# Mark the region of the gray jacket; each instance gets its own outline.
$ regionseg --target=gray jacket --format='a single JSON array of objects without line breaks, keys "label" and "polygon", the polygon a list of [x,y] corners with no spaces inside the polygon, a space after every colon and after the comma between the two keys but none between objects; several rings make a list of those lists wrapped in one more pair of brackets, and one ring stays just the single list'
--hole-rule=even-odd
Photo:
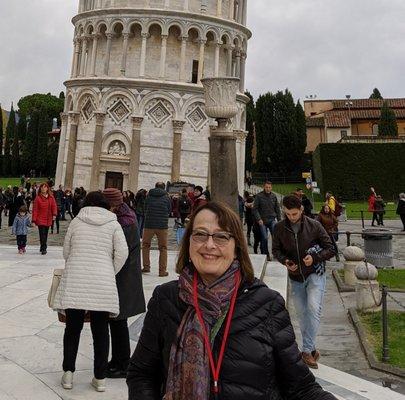
[{"label": "gray jacket", "polygon": [[272,192],[268,194],[263,191],[257,194],[255,198],[253,209],[253,213],[257,221],[261,219],[266,225],[269,221],[270,217],[275,218],[279,221],[281,221],[281,215],[279,203],[276,195]]},{"label": "gray jacket", "polygon": [[168,229],[168,222],[171,211],[171,201],[166,191],[159,188],[155,188],[150,190],[145,203],[145,229]]}]

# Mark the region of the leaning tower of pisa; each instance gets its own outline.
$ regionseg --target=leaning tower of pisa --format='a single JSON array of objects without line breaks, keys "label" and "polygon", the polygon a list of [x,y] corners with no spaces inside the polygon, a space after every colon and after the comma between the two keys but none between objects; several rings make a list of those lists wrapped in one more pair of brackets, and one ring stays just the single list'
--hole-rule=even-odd
[{"label": "leaning tower of pisa", "polygon": [[215,123],[205,115],[202,78],[216,76],[240,76],[239,113],[232,121],[237,140],[237,148],[240,189],[243,185],[245,143],[246,103],[249,99],[244,95],[245,65],[248,40],[252,33],[246,28],[247,0],[79,0],[78,14],[73,18],[74,30],[74,48],[70,78],[65,83],[67,89],[65,107],[63,114],[56,178],[56,182],[71,188],[81,186],[94,190],[108,186],[134,190],[153,187],[156,181],[181,181],[207,185],[210,125]]}]

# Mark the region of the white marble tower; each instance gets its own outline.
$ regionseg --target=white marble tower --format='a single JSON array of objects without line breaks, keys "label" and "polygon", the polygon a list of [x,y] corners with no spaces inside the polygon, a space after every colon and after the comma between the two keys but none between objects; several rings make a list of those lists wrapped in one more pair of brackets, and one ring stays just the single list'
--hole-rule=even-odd
[{"label": "white marble tower", "polygon": [[215,123],[204,113],[204,96],[201,81],[202,77],[229,76],[240,77],[240,93],[238,97],[238,114],[233,120],[233,128],[237,136],[238,173],[240,190],[243,186],[245,144],[246,104],[248,98],[244,95],[245,65],[248,40],[252,33],[246,28],[247,0],[80,0],[78,13],[73,19],[75,30],[71,78],[65,82],[67,90],[62,125],[56,177],[56,183],[72,188],[79,186],[95,190],[109,185],[134,190],[153,187],[156,181],[180,181],[192,182],[203,186],[207,184],[209,150],[209,125]]}]

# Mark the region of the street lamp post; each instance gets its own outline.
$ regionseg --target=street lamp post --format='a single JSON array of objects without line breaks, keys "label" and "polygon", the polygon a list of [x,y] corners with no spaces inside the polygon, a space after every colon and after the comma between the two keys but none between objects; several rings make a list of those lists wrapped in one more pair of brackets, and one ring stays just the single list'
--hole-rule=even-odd
[{"label": "street lamp post", "polygon": [[347,94],[349,95],[346,95],[347,102],[346,100],[345,106],[348,107],[348,114],[349,116],[350,130],[352,126],[351,117],[351,106],[353,106],[353,102],[351,100],[350,102],[351,95]]}]

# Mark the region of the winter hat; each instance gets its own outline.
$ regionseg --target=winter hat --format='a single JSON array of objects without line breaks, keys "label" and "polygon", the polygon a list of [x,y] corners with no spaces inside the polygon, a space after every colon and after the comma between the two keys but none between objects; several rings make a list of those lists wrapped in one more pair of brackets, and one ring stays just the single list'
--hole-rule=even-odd
[{"label": "winter hat", "polygon": [[118,206],[122,204],[123,202],[123,196],[121,192],[117,189],[115,188],[108,188],[103,191],[104,195],[107,199],[111,207]]}]

